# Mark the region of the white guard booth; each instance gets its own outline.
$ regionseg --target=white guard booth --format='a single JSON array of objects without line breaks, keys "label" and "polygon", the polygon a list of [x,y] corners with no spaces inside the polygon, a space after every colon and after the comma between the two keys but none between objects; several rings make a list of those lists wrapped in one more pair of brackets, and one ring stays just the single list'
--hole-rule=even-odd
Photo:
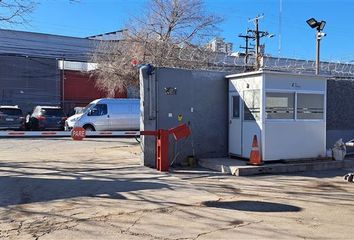
[{"label": "white guard booth", "polygon": [[258,142],[260,149],[263,161],[267,161],[288,159],[320,158],[326,156],[326,77],[318,75],[309,75],[279,72],[261,71],[251,72],[226,76],[229,81],[229,154],[232,156],[238,156],[244,158],[249,158],[252,145],[253,136],[257,135]]}]

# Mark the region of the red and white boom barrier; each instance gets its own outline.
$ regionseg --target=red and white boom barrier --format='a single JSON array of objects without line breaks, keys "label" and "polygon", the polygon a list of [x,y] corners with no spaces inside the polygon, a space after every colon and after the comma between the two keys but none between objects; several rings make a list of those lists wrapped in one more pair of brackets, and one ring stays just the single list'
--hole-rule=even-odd
[{"label": "red and white boom barrier", "polygon": [[[3,138],[9,138],[14,137],[12,138],[27,137],[73,137],[74,139],[74,131],[68,132],[70,131],[0,131],[0,137]],[[105,137],[113,137],[134,136],[138,136],[140,135],[140,131],[88,131],[83,133],[81,132],[82,137],[100,137],[98,136]],[[80,133],[80,132],[77,134],[75,135],[80,135]]]},{"label": "red and white boom barrier", "polygon": [[71,137],[70,132],[60,131],[0,131],[0,137],[53,137],[51,136],[60,137]]}]

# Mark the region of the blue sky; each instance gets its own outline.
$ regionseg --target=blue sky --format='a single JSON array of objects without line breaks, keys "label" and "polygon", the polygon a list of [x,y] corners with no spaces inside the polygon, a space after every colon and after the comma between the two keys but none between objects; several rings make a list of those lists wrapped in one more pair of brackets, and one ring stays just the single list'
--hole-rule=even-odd
[{"label": "blue sky", "polygon": [[[326,20],[327,24],[324,30],[327,34],[321,43],[321,58],[326,60],[339,61],[354,61],[354,28],[353,23],[354,1],[347,0],[241,0],[205,0],[207,10],[223,17],[224,21],[220,26],[220,36],[226,38],[226,40],[234,43],[234,51],[240,51],[239,46],[243,44],[242,40],[237,37],[239,33],[245,33],[247,27],[253,27],[253,24],[247,21],[259,14],[264,14],[264,18],[260,22],[260,28],[276,35],[274,38],[261,40],[266,44],[266,52],[275,56],[279,56],[279,36],[281,36],[281,43],[280,56],[293,58],[314,59],[315,55],[315,31],[308,26],[305,21],[311,17],[321,20]],[[31,21],[29,25],[11,26],[12,29],[82,37],[120,29],[130,17],[139,13],[145,5],[146,0],[80,0],[76,3],[71,3],[67,0],[41,0],[39,5],[30,17]],[[280,2],[282,2],[281,26],[279,23]]]}]

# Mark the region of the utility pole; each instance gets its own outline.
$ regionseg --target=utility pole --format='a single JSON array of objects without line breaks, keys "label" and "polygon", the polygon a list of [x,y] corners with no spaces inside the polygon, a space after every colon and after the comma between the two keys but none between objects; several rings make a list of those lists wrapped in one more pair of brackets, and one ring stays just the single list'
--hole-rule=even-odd
[{"label": "utility pole", "polygon": [[282,27],[282,0],[279,0],[279,18],[278,35],[278,54],[279,58],[281,54],[281,49],[282,41],[281,37]]},{"label": "utility pole", "polygon": [[263,18],[264,17],[263,13],[262,15],[258,15],[258,16],[252,19],[249,19],[249,22],[253,22],[255,26],[255,30],[248,30],[248,33],[252,33],[253,38],[255,41],[255,66],[256,70],[259,70],[260,66],[260,60],[262,56],[262,54],[260,54],[260,47],[261,47],[260,43],[260,39],[266,36],[271,37],[275,36],[273,34],[269,34],[268,32],[259,30],[259,20]]},{"label": "utility pole", "polygon": [[254,49],[255,57],[255,69],[258,70],[260,69],[260,60],[262,56],[261,52],[261,48],[260,39],[265,36],[272,37],[275,35],[273,34],[269,34],[268,32],[259,30],[259,19],[263,18],[263,15],[260,15],[253,19],[250,19],[249,22],[254,22],[255,26],[254,30],[247,29],[247,31],[246,35],[239,34],[239,37],[245,39],[245,45],[244,47],[240,46],[241,49],[245,49],[245,65],[249,64],[248,63],[248,58],[250,54],[250,49],[252,49],[252,45],[251,43],[249,47],[249,40],[251,40],[255,41]]},{"label": "utility pole", "polygon": [[[239,36],[237,37],[244,38],[245,40],[245,46],[240,46],[241,49],[245,49],[245,63],[247,66],[248,62],[248,57],[250,53],[249,52],[250,48],[249,45],[249,41],[250,39],[254,39],[254,37],[249,35],[245,35],[239,34]],[[247,32],[248,34],[248,30],[247,28]]]}]

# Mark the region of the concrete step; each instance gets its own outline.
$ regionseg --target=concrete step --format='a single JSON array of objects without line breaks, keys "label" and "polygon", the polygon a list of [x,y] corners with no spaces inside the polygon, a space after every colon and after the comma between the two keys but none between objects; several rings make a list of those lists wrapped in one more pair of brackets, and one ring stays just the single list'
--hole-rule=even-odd
[{"label": "concrete step", "polygon": [[225,158],[207,158],[198,160],[198,164],[202,167],[217,171],[224,173],[233,175],[238,176],[245,176],[261,174],[274,174],[281,173],[304,172],[309,171],[328,170],[348,168],[354,168],[354,159],[346,159],[342,161],[326,160],[315,160],[317,159],[302,161],[289,161],[282,163],[269,163],[265,162],[265,164],[260,166],[256,166],[248,165],[246,160],[235,159]]}]

